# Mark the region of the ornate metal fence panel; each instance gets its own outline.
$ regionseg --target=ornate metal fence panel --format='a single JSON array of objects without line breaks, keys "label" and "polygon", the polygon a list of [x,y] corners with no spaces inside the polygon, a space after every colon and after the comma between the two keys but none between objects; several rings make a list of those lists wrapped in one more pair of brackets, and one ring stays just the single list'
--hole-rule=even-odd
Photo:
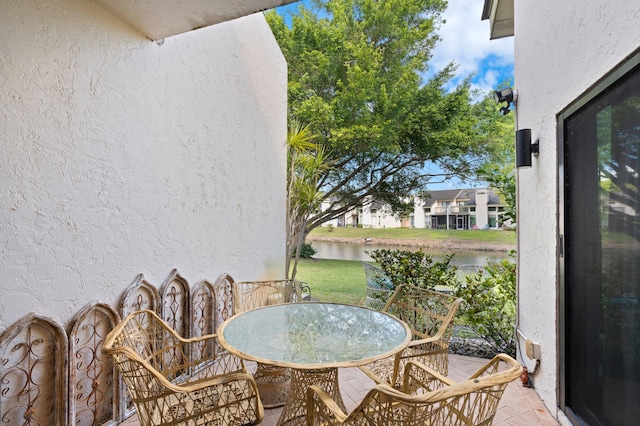
[{"label": "ornate metal fence panel", "polygon": [[[181,336],[188,338],[190,333],[189,324],[189,284],[174,268],[161,286],[159,291],[161,300],[160,311],[161,318],[175,331]],[[176,348],[166,352],[163,355],[165,365],[178,365],[186,363],[185,357],[190,358],[188,353],[184,354]],[[168,342],[173,340],[173,336],[168,334],[159,341]]]},{"label": "ornate metal fence panel", "polygon": [[116,369],[110,357],[102,353],[102,346],[107,335],[120,320],[119,315],[109,306],[105,304],[92,303],[79,312],[72,322],[69,337],[69,425],[87,426],[110,425],[119,423],[119,395]]},{"label": "ornate metal fence panel", "polygon": [[[139,274],[131,285],[125,291],[121,299],[119,308],[120,314],[123,319],[129,314],[138,310],[144,309],[148,309],[155,312],[159,312],[160,297],[157,289],[144,278],[143,274]],[[122,396],[121,401],[122,404],[120,408],[122,418],[126,418],[135,413],[135,408],[123,382],[119,378],[119,388]]]},{"label": "ornate metal fence panel", "polygon": [[[81,310],[65,328],[52,320],[31,314],[10,326],[0,336],[0,425],[46,426],[107,426],[117,424],[136,412],[111,358],[101,353],[105,338],[121,319],[138,310],[148,309],[158,313],[177,331],[186,338],[215,333],[219,325],[233,314],[232,276],[223,273],[214,283],[202,279],[191,291],[186,280],[173,270],[163,284],[160,292],[140,273],[123,293],[116,310],[106,304],[93,302]],[[189,355],[206,361],[219,347],[201,347]],[[230,356],[224,362],[236,362],[235,357]]]},{"label": "ornate metal fence panel", "polygon": [[148,309],[158,313],[160,296],[159,295],[158,290],[145,279],[143,274],[139,274],[134,281],[125,291],[121,299],[119,308],[120,314],[123,319],[130,313],[143,309]]},{"label": "ornate metal fence panel", "polygon": [[159,291],[161,300],[160,315],[169,325],[175,331],[182,337],[189,337],[189,284],[174,268],[161,286]]},{"label": "ornate metal fence panel", "polygon": [[215,333],[214,314],[215,295],[214,294],[214,285],[207,280],[202,280],[195,285],[191,294],[191,337],[198,337]]},{"label": "ornate metal fence panel", "polygon": [[[214,330],[217,330],[223,322],[234,314],[234,299],[233,286],[234,280],[230,275],[225,273],[219,276],[213,285],[214,297],[214,312],[213,316]],[[219,364],[216,368],[235,369],[240,369],[242,364],[241,359],[225,351],[220,344],[217,342],[213,349],[216,353],[216,359]]]},{"label": "ornate metal fence panel", "polygon": [[[191,293],[191,337],[200,337],[206,335],[215,333],[214,318],[214,304],[215,304],[213,284],[206,280],[202,280],[194,287]],[[213,348],[203,342],[198,348],[191,353],[192,359],[203,359],[213,356]]]},{"label": "ornate metal fence panel", "polygon": [[234,280],[230,275],[225,273],[218,277],[218,278],[214,284],[214,328],[215,330],[227,319],[233,315],[233,284]]},{"label": "ornate metal fence panel", "polygon": [[8,328],[0,337],[0,422],[4,425],[22,425],[26,426],[45,425],[65,425],[67,417],[67,351],[68,347],[66,334],[63,328],[51,320],[31,313]]}]

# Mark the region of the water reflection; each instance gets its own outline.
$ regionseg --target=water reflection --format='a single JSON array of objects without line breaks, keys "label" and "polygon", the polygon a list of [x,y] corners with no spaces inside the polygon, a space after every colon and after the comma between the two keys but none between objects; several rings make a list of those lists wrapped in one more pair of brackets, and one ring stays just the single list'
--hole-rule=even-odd
[{"label": "water reflection", "polygon": [[[312,241],[311,244],[318,251],[313,257],[317,259],[361,260],[362,261],[373,261],[373,259],[366,253],[377,249],[399,249],[417,251],[420,247],[403,247],[379,244],[362,244],[320,241]],[[435,261],[439,261],[449,254],[455,254],[452,263],[456,265],[484,265],[489,261],[496,261],[504,259],[511,259],[507,253],[503,252],[469,251],[452,250],[447,252],[433,251],[427,248],[423,248],[424,251],[433,255]]]}]

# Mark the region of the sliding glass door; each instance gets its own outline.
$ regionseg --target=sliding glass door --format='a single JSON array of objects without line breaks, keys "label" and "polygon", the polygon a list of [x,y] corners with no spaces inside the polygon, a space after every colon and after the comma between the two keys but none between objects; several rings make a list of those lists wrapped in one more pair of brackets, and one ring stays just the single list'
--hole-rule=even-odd
[{"label": "sliding glass door", "polygon": [[561,321],[561,400],[563,408],[574,420],[596,425],[640,425],[640,66],[637,57],[635,62],[614,73],[576,105],[559,117],[562,159],[561,163],[562,231],[564,239]]}]

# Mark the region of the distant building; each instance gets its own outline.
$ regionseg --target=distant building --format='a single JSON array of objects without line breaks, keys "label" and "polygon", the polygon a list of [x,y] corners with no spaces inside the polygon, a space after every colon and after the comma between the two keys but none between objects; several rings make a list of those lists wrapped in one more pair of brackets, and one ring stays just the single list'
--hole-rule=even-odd
[{"label": "distant building", "polygon": [[416,197],[412,226],[418,228],[441,229],[500,229],[505,221],[504,215],[506,210],[506,206],[495,192],[486,188],[479,189],[460,189],[433,191],[428,192],[422,197]]},{"label": "distant building", "polygon": [[[358,226],[372,228],[386,228],[409,227],[435,229],[500,229],[506,221],[504,215],[507,208],[495,192],[486,188],[478,189],[460,189],[433,191],[426,192],[423,196],[414,196],[414,212],[407,217],[401,219],[395,215],[390,206],[384,203],[373,201],[364,204],[325,224],[340,227]],[[323,209],[328,209],[328,203],[323,205]]]},{"label": "distant building", "polygon": [[360,208],[358,210],[358,223],[362,224],[363,227],[374,228],[379,228],[408,227],[412,226],[412,222],[411,217],[407,218],[400,218],[396,216],[389,205],[385,203],[375,201]]}]

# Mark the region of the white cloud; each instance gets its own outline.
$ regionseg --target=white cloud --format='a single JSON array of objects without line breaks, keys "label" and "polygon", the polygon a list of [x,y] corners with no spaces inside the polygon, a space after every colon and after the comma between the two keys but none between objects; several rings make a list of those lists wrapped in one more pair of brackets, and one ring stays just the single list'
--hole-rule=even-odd
[{"label": "white cloud", "polygon": [[512,77],[513,63],[513,37],[490,40],[489,27],[489,20],[481,20],[483,0],[450,0],[443,17],[446,21],[437,32],[442,40],[437,44],[430,62],[430,74],[442,69],[451,62],[455,62],[458,66],[456,83],[474,73],[477,75],[473,81],[475,86],[486,92],[492,89],[504,79]]}]

